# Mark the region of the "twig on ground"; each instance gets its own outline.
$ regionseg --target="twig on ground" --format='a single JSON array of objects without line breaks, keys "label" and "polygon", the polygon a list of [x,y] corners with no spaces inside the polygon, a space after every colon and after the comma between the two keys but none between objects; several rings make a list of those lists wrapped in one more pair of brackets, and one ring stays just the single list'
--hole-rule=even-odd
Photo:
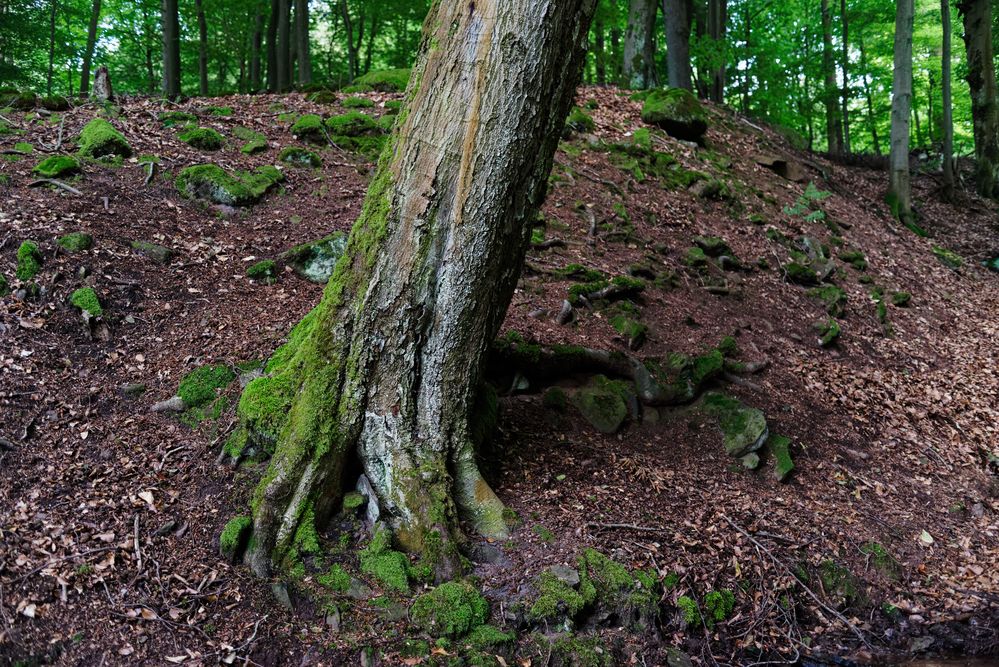
[{"label": "twig on ground", "polygon": [[53,185],[59,188],[76,195],[82,195],[82,192],[63,182],[53,179],[44,178],[42,179],[38,179],[30,183],[29,182],[29,187],[35,187],[41,185],[48,184]]},{"label": "twig on ground", "polygon": [[595,523],[591,522],[586,524],[587,528],[619,529],[626,530],[631,530],[641,532],[666,533],[665,529],[635,525],[636,524],[610,523]]},{"label": "twig on ground", "polygon": [[105,547],[97,548],[74,554],[67,555],[56,559],[51,560],[20,577],[13,579],[10,583],[14,584],[19,583],[31,577],[45,569],[61,562],[105,552],[116,550],[118,546]]}]

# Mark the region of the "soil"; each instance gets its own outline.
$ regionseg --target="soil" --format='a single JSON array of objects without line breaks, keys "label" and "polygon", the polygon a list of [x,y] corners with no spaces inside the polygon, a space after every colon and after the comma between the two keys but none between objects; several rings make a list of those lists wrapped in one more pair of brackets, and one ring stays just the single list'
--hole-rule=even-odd
[{"label": "soil", "polygon": [[[980,265],[999,255],[997,207],[960,188],[955,203],[944,203],[935,171],[920,162],[913,184],[925,239],[893,221],[883,199],[885,174],[798,151],[770,127],[714,106],[705,148],[654,133],[655,148],[729,186],[732,196],[715,201],[615,166],[614,155],[600,146],[628,141],[640,123],[640,105],[615,89],[585,88],[578,95],[597,125],[593,134],[569,136],[558,154],[545,214],[545,237],[565,244],[533,251],[503,328],[532,342],[628,351],[606,307],[579,307],[570,325],[555,322],[572,282],[554,273],[572,262],[620,276],[635,264],[661,278],[635,299],[649,338],[636,354],[643,358],[700,353],[733,335],[743,362],[766,361],[762,372],[721,380],[718,388],[765,412],[771,431],[791,437],[796,472],[784,484],[776,481],[770,460],[753,472],[725,454],[716,425],[694,409],[647,411],[613,435],[598,434],[572,407],[560,412],[544,402],[542,386],[501,387],[501,416],[488,473],[500,498],[521,518],[511,538],[475,569],[499,627],[514,628],[507,609],[532,595],[533,577],[592,546],[622,563],[680,577],[664,595],[659,626],[643,635],[597,623],[579,631],[599,638],[616,664],[665,664],[667,648],[680,647],[697,665],[836,659],[878,664],[912,655],[996,655],[999,650],[999,363],[999,276]],[[32,155],[7,154],[0,168],[11,184],[0,187],[0,271],[16,290],[16,249],[27,238],[38,242],[43,258],[39,297],[0,299],[0,655],[7,664],[356,664],[370,646],[378,664],[426,664],[460,656],[454,647],[430,657],[402,658],[402,640],[421,636],[405,619],[405,600],[345,603],[336,629],[322,607],[296,594],[291,611],[277,601],[270,585],[218,555],[218,534],[230,517],[244,512],[260,466],[233,469],[216,463],[222,444],[235,425],[239,383],[226,388],[218,417],[193,426],[149,407],[174,395],[183,376],[202,365],[266,360],[323,291],[285,268],[272,286],[247,279],[247,266],[353,224],[373,165],[333,146],[322,149],[323,166],[316,170],[287,167],[284,187],[253,207],[234,209],[183,199],[171,181],[182,167],[209,161],[234,170],[274,163],[279,148],[294,144],[288,113],[341,113],[339,106],[315,106],[300,95],[195,100],[179,107],[148,99],[123,100],[111,118],[139,155],[159,156],[152,180],[137,156],[118,166],[89,162],[70,185],[82,194],[32,184],[31,167],[49,152],[62,152],[98,109],[86,105],[52,117],[3,113],[23,134],[0,136],[0,150],[31,142]],[[788,250],[766,236],[772,226],[792,238],[806,235],[863,252],[870,266],[862,272],[839,260],[836,282],[849,296],[840,339],[832,348],[819,347],[813,324],[829,317],[807,289],[784,280]],[[711,630],[684,624],[675,600],[724,589],[735,592],[735,612]],[[189,110],[228,139],[218,153],[197,152],[155,118],[162,110]],[[702,274],[682,262],[695,236],[723,237],[745,269]],[[811,181],[829,196],[816,204],[835,225],[789,212]],[[84,285],[95,288],[105,313],[87,324],[68,297]],[[844,601],[820,574],[830,561],[850,573],[860,594]],[[263,132],[271,147],[257,156],[243,155],[231,130],[239,125]],[[760,154],[791,158],[808,176],[792,183],[757,163]],[[887,306],[888,331],[870,294],[871,286],[912,295],[907,307]],[[173,261],[161,265],[131,249],[132,241],[149,241],[174,250]],[[78,230],[94,236],[93,249],[69,254],[54,240]],[[933,247],[948,248],[965,260],[958,270],[943,265]],[[522,646],[517,665],[546,664],[546,656]],[[898,563],[885,568],[870,553],[874,543]],[[209,104],[234,108],[232,117],[210,114]],[[375,116],[392,95],[372,94]],[[138,397],[122,388],[145,385]],[[587,378],[567,378],[569,390]]]}]

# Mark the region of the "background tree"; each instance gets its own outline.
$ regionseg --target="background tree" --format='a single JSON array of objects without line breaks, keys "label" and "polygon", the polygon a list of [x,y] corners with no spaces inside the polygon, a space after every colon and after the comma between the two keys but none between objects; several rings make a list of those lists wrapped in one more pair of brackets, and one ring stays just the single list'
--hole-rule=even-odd
[{"label": "background tree", "polygon": [[101,0],[93,0],[92,10],[88,26],[87,39],[82,64],[80,91],[80,95],[88,95],[90,88],[90,81],[92,61],[96,40],[101,8]]},{"label": "background tree", "polygon": [[888,198],[895,214],[902,221],[908,223],[912,216],[909,151],[911,99],[912,95],[912,53],[914,10],[914,0],[896,0],[896,16],[893,95],[892,99],[891,134],[889,168],[890,172]]},{"label": "background tree", "polygon": [[690,54],[691,14],[690,0],[663,0],[663,5],[667,53],[668,86],[692,90],[692,74]]},{"label": "background tree", "polygon": [[208,55],[207,32],[207,26],[203,4],[203,0],[195,0],[196,12],[198,27],[198,61],[199,83],[199,94],[203,96],[208,96]]},{"label": "background tree", "polygon": [[[310,25],[308,7],[308,0],[295,0],[295,30],[297,47],[298,79],[299,85],[309,85],[312,81],[312,68],[310,50]],[[370,56],[368,59],[370,67]]]},{"label": "background tree", "polygon": [[950,0],[941,0],[941,22],[943,34],[941,59],[942,63],[941,69],[943,141],[942,150],[942,166],[944,197],[950,201],[954,196],[955,180],[954,176],[953,147],[954,140],[951,81],[951,61],[952,57],[951,34]]},{"label": "background tree", "polygon": [[829,0],[821,0],[821,14],[823,37],[823,49],[822,62],[824,82],[823,100],[825,107],[828,151],[833,154],[841,154],[843,149],[843,129],[841,119],[841,110],[837,100],[838,94],[835,76],[835,58],[833,50],[832,31],[832,21]]},{"label": "background tree", "polygon": [[967,76],[970,92],[976,161],[976,189],[982,196],[993,197],[999,196],[999,109],[996,102],[997,87],[996,83],[993,48],[991,0],[962,0],[957,6],[964,23],[964,40],[966,48],[968,72]]},{"label": "background tree", "polygon": [[162,0],[163,67],[163,94],[170,99],[178,98],[181,93],[180,36],[179,9],[177,0]]},{"label": "background tree", "polygon": [[655,66],[654,32],[658,8],[657,0],[630,0],[624,48],[624,77],[630,88],[643,89],[655,85],[657,81]]}]

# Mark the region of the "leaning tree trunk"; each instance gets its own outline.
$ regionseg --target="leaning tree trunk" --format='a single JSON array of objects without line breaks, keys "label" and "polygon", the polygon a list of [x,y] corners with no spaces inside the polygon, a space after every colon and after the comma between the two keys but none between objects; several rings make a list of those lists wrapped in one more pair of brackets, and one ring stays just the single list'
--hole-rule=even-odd
[{"label": "leaning tree trunk", "polygon": [[822,63],[825,88],[823,92],[823,96],[826,112],[827,139],[829,154],[840,154],[842,150],[842,128],[839,105],[837,101],[839,95],[836,87],[834,57],[832,39],[832,19],[828,0],[821,0],[821,17],[823,33],[823,56]]},{"label": "leaning tree trunk", "polygon": [[83,57],[81,76],[80,96],[87,96],[90,91],[90,82],[92,62],[96,41],[96,37],[101,8],[101,0],[93,0],[92,10],[88,29],[87,42]]},{"label": "leaning tree trunk", "polygon": [[979,194],[986,197],[999,197],[999,108],[997,104],[997,86],[993,56],[991,10],[991,0],[964,0],[956,5],[963,18],[968,67],[968,81],[970,90],[976,159],[976,183]]},{"label": "leaning tree trunk", "polygon": [[909,159],[910,118],[912,90],[912,53],[914,10],[914,0],[897,0],[894,48],[894,71],[889,164],[890,176],[888,199],[897,217],[905,223],[911,220],[911,195]]},{"label": "leaning tree trunk", "polygon": [[942,112],[943,134],[942,157],[943,191],[944,197],[949,201],[953,199],[955,183],[953,155],[953,145],[954,135],[953,128],[951,60],[952,56],[951,33],[950,0],[941,0],[942,44],[942,73],[941,77],[942,95]]},{"label": "leaning tree trunk", "polygon": [[179,98],[181,93],[180,60],[180,34],[178,0],[162,0],[163,62],[163,93],[167,98],[172,99]]},{"label": "leaning tree trunk", "polygon": [[263,577],[280,567],[294,547],[296,533],[311,521],[321,529],[341,498],[346,462],[356,456],[377,495],[381,509],[400,547],[413,552],[436,551],[438,577],[453,575],[459,560],[454,549],[460,540],[459,515],[483,535],[500,538],[507,534],[500,503],[477,469],[469,425],[485,356],[509,305],[530,242],[531,222],[545,193],[547,176],[582,65],[594,0],[478,0],[475,4],[445,0],[434,4],[426,23],[405,107],[381,160],[342,258],[307,329],[268,383],[289,405],[277,448],[253,499],[253,536],[246,560]]},{"label": "leaning tree trunk", "polygon": [[208,80],[208,58],[207,35],[207,25],[202,0],[195,0],[197,21],[198,22],[199,68],[199,94],[202,96],[207,96],[209,91]]},{"label": "leaning tree trunk", "polygon": [[628,86],[634,89],[644,89],[654,85],[654,35],[655,23],[658,7],[656,0],[630,0],[624,49],[624,75]]},{"label": "leaning tree trunk", "polygon": [[663,5],[667,50],[668,86],[692,90],[692,73],[690,55],[690,47],[691,17],[689,0],[663,0]]}]

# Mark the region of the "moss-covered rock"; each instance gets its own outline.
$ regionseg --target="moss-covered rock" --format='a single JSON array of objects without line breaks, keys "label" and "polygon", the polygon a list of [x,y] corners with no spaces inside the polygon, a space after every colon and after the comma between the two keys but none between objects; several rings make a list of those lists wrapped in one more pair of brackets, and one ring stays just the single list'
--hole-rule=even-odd
[{"label": "moss-covered rock", "polygon": [[303,148],[290,146],[285,148],[279,153],[279,161],[299,167],[308,167],[317,168],[322,165],[321,158],[314,152]]},{"label": "moss-covered rock", "polygon": [[353,84],[359,87],[381,92],[404,92],[408,84],[411,73],[411,69],[392,69],[390,70],[381,70],[373,71],[354,79]]},{"label": "moss-covered rock", "polygon": [[341,106],[350,109],[372,108],[376,105],[372,100],[363,97],[353,96],[344,98],[341,102]]},{"label": "moss-covered rock", "polygon": [[473,629],[486,623],[489,615],[488,602],[469,581],[450,581],[442,584],[429,593],[416,597],[410,609],[410,617],[412,622],[432,636],[462,637]]},{"label": "moss-covered rock", "polygon": [[77,141],[79,153],[84,157],[95,158],[114,156],[125,158],[132,156],[132,149],[123,135],[119,132],[107,121],[101,118],[93,118],[81,131]]},{"label": "moss-covered rock", "polygon": [[318,104],[327,105],[336,103],[337,99],[337,95],[332,91],[327,89],[324,89],[311,93],[306,97],[307,101]]},{"label": "moss-covered rock", "polygon": [[326,125],[332,134],[337,136],[356,137],[368,134],[376,134],[381,132],[375,120],[369,115],[356,111],[352,111],[345,114],[333,116],[326,120]]},{"label": "moss-covered rock", "polygon": [[775,477],[779,482],[783,482],[787,481],[794,470],[795,466],[790,452],[791,440],[785,436],[777,435],[772,435],[768,441],[768,446],[774,456],[774,471]]},{"label": "moss-covered rock", "polygon": [[84,313],[86,317],[93,318],[99,317],[104,313],[98,297],[93,288],[87,287],[75,290],[70,297],[70,303]]},{"label": "moss-covered rock", "polygon": [[306,114],[299,117],[295,122],[290,129],[292,135],[301,140],[316,144],[322,144],[326,142],[326,137],[323,127],[323,120],[319,115],[313,114]]},{"label": "moss-covered rock", "polygon": [[410,564],[406,555],[391,548],[392,542],[392,534],[388,529],[380,528],[376,532],[368,546],[359,553],[362,572],[371,575],[383,586],[389,590],[400,593],[409,593],[409,582]]},{"label": "moss-covered rock", "polygon": [[166,127],[170,127],[180,125],[185,125],[197,122],[197,116],[192,113],[180,111],[165,111],[158,114],[157,119]]},{"label": "moss-covered rock", "polygon": [[964,261],[962,257],[956,253],[943,247],[934,245],[932,248],[932,252],[943,265],[955,271],[959,269],[963,266]]},{"label": "moss-covered rock", "polygon": [[222,148],[223,140],[223,136],[213,129],[198,127],[189,129],[179,135],[178,138],[194,148],[205,151],[216,151]]},{"label": "moss-covered rock", "polygon": [[582,109],[574,106],[566,120],[565,126],[567,131],[581,133],[592,133],[595,129],[595,123],[591,116]]},{"label": "moss-covered rock", "polygon": [[683,140],[701,142],[707,130],[707,115],[702,105],[691,92],[680,88],[671,88],[666,90],[658,90],[651,92],[645,101],[641,115],[644,122],[659,126],[672,136]]},{"label": "moss-covered rock", "polygon": [[589,604],[593,602],[596,593],[593,587],[578,591],[558,578],[552,571],[546,571],[541,573],[535,583],[538,594],[528,612],[529,619],[535,622],[541,623],[545,622],[556,625],[569,621],[574,618]]},{"label": "moss-covered rock", "polygon": [[639,571],[633,572],[594,549],[586,549],[579,560],[580,580],[580,590],[584,592],[592,587],[599,620],[613,621],[614,625],[623,625],[632,629],[649,629],[654,627],[658,612],[658,582],[653,572]]},{"label": "moss-covered rock", "polygon": [[337,263],[346,250],[347,236],[344,232],[337,232],[317,241],[297,246],[284,253],[282,257],[299,275],[306,279],[319,284],[324,284],[328,282]]},{"label": "moss-covered rock", "polygon": [[43,96],[38,99],[38,105],[46,110],[60,112],[68,110],[70,107],[70,103],[68,99],[61,95],[51,95],[49,96]]},{"label": "moss-covered rock", "polygon": [[17,256],[16,275],[19,280],[26,282],[34,279],[41,270],[42,256],[37,244],[32,241],[25,241],[18,247]]},{"label": "moss-covered rock", "polygon": [[912,296],[908,291],[896,291],[891,294],[891,302],[893,306],[904,308],[909,306],[911,302]]},{"label": "moss-covered rock", "polygon": [[35,166],[32,171],[36,174],[44,178],[58,178],[78,174],[81,170],[81,166],[78,160],[71,156],[51,156],[42,161]]},{"label": "moss-covered rock", "polygon": [[267,284],[272,284],[277,281],[278,272],[276,262],[272,260],[263,260],[254,264],[247,268],[247,275],[250,279]]},{"label": "moss-covered rock", "polygon": [[866,271],[869,265],[864,253],[858,250],[847,250],[839,253],[838,258],[842,261],[849,264],[859,271]]},{"label": "moss-covered rock", "polygon": [[626,382],[611,380],[602,375],[596,375],[589,384],[576,392],[573,397],[573,403],[587,421],[599,431],[608,434],[616,433],[629,415],[629,402],[634,400],[634,389]]},{"label": "moss-covered rock", "polygon": [[248,544],[252,530],[252,518],[248,516],[237,516],[228,521],[221,533],[219,539],[220,554],[230,562],[236,562]]},{"label": "moss-covered rock", "polygon": [[555,664],[564,667],[612,667],[615,663],[612,653],[604,646],[599,637],[582,637],[570,635],[558,638],[552,645],[550,655]]},{"label": "moss-covered rock", "polygon": [[820,287],[816,287],[808,290],[808,295],[813,298],[821,302],[830,316],[835,318],[840,317],[844,314],[847,301],[847,294],[842,288],[832,285],[825,285]]},{"label": "moss-covered rock", "polygon": [[265,135],[259,132],[244,127],[238,126],[233,129],[233,135],[242,141],[245,142],[241,148],[241,152],[248,155],[256,154],[265,151],[269,147],[267,139]]},{"label": "moss-covered rock", "polygon": [[203,110],[210,115],[217,117],[231,117],[234,113],[234,108],[227,106],[222,107],[214,106],[209,106]]},{"label": "moss-covered rock", "polygon": [[137,240],[131,243],[132,249],[141,254],[147,257],[158,264],[165,265],[169,263],[173,256],[173,251],[161,245],[145,241]]},{"label": "moss-covered rock", "polygon": [[23,111],[27,111],[35,108],[38,103],[38,99],[34,92],[28,91],[24,91],[20,92],[13,90],[0,95],[0,107],[10,107],[16,110]]},{"label": "moss-covered rock", "polygon": [[731,456],[737,458],[758,450],[766,443],[769,433],[768,427],[764,413],[760,410],[746,406],[738,400],[719,392],[709,392],[703,397],[702,408],[705,413],[715,418],[723,435],[723,442],[726,452]]},{"label": "moss-covered rock", "polygon": [[819,320],[813,326],[819,338],[819,343],[821,347],[828,347],[834,345],[837,341],[841,333],[841,327],[835,319]]},{"label": "moss-covered rock", "polygon": [[247,206],[257,202],[272,188],[285,180],[284,174],[278,169],[269,165],[259,167],[253,172],[243,172],[234,175],[213,164],[191,166],[182,170],[178,176],[176,184],[181,193],[188,197],[204,199],[215,203],[233,206]]},{"label": "moss-covered rock", "polygon": [[226,387],[236,379],[236,373],[227,365],[205,365],[194,370],[183,378],[178,387],[177,394],[188,408],[198,407],[214,401],[218,396],[218,392]]}]

